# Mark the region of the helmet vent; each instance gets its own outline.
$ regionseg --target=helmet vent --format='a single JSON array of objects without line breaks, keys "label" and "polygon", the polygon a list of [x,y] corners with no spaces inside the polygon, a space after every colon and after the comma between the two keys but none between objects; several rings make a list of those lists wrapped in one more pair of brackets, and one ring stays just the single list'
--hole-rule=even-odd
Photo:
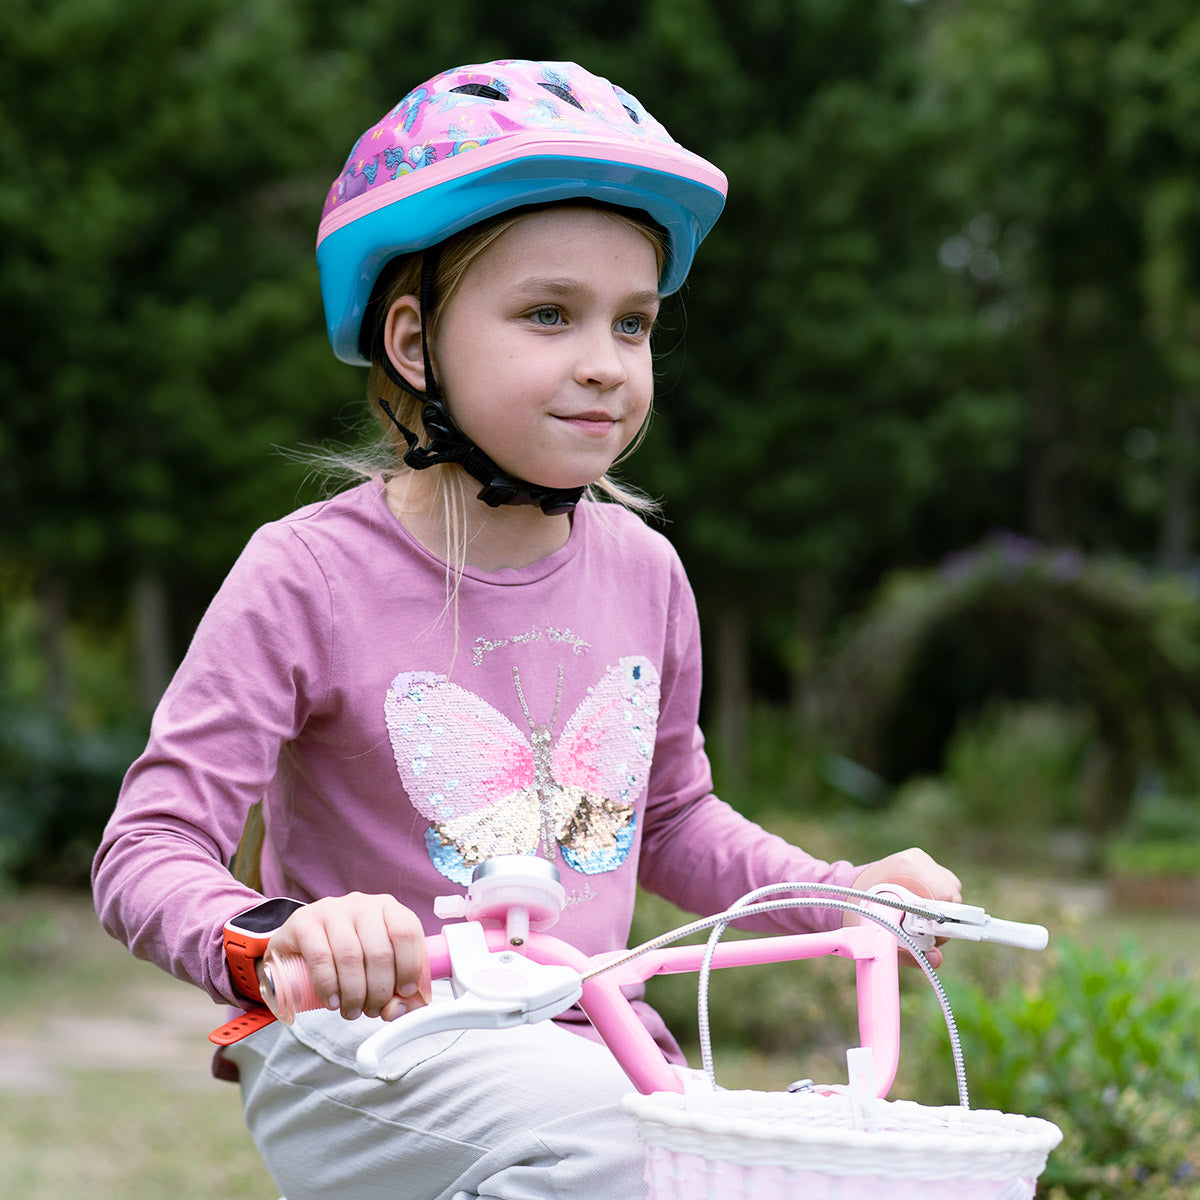
[{"label": "helmet vent", "polygon": [[509,97],[498,89],[489,85],[478,83],[469,83],[449,89],[453,93],[477,96],[495,101],[508,101]]},{"label": "helmet vent", "polygon": [[622,106],[632,121],[636,124],[640,124],[640,117],[635,110],[626,105]]},{"label": "helmet vent", "polygon": [[578,109],[584,112],[584,107],[576,98],[569,89],[561,85],[544,81],[540,81],[540,86],[549,91],[560,99],[568,103]]}]

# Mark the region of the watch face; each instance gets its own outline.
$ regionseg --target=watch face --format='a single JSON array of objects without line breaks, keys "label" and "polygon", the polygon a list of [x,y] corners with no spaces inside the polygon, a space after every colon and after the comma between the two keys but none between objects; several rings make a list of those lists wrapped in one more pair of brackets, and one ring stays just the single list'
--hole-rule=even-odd
[{"label": "watch face", "polygon": [[272,934],[285,922],[290,915],[303,905],[294,900],[283,898],[273,898],[231,919],[227,924],[228,929],[258,935]]}]

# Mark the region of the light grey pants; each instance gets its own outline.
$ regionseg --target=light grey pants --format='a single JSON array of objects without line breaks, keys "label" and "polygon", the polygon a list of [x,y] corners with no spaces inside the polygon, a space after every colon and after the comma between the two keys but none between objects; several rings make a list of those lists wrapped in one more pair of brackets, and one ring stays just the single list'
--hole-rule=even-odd
[{"label": "light grey pants", "polygon": [[349,1023],[335,1013],[302,1013],[293,1028],[272,1025],[224,1052],[239,1066],[246,1122],[269,1172],[288,1200],[560,1200],[641,1200],[645,1195],[642,1148],[633,1121],[619,1110],[619,1100],[632,1086],[605,1048],[547,1022],[505,1030],[479,1030],[431,1034],[395,1051],[384,1064],[382,1077],[363,1080],[353,1069],[357,1046],[382,1023],[365,1017]]}]

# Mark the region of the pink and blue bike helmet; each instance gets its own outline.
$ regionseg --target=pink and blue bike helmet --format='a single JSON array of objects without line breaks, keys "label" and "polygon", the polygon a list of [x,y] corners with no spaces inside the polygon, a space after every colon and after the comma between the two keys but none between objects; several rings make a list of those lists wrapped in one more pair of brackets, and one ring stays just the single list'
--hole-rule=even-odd
[{"label": "pink and blue bike helmet", "polygon": [[[632,95],[572,63],[505,60],[448,70],[416,88],[359,139],[327,196],[317,238],[317,259],[329,339],[339,360],[368,366],[374,329],[364,327],[374,289],[386,265],[397,256],[434,248],[451,236],[498,214],[533,206],[581,199],[646,215],[662,232],[666,254],[659,289],[666,296],[683,284],[697,249],[723,209],[727,179],[717,167],[678,144]],[[433,439],[458,433],[435,394],[425,424],[444,422],[447,430],[427,429]],[[409,465],[428,466],[418,447]]]}]

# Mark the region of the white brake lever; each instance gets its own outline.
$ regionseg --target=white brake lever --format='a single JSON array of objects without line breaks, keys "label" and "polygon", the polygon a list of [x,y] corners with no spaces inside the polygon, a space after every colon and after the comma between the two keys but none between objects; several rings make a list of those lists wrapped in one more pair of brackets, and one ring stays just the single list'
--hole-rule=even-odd
[{"label": "white brake lever", "polygon": [[871,888],[872,894],[893,898],[917,908],[941,914],[937,920],[910,912],[903,913],[899,926],[911,936],[922,950],[932,949],[937,938],[993,942],[1028,949],[1040,950],[1047,948],[1049,937],[1048,930],[1042,925],[1010,921],[992,917],[981,907],[945,901],[937,901],[917,895],[899,885],[887,883]]},{"label": "white brake lever", "polygon": [[511,950],[489,951],[482,925],[473,921],[444,927],[452,968],[451,980],[456,999],[426,1007],[396,1019],[366,1039],[357,1052],[356,1069],[363,1078],[378,1075],[383,1058],[394,1049],[421,1036],[450,1029],[501,1028],[540,1021],[557,1015],[573,1005],[582,994],[582,979],[577,972],[566,966],[539,964]]}]

